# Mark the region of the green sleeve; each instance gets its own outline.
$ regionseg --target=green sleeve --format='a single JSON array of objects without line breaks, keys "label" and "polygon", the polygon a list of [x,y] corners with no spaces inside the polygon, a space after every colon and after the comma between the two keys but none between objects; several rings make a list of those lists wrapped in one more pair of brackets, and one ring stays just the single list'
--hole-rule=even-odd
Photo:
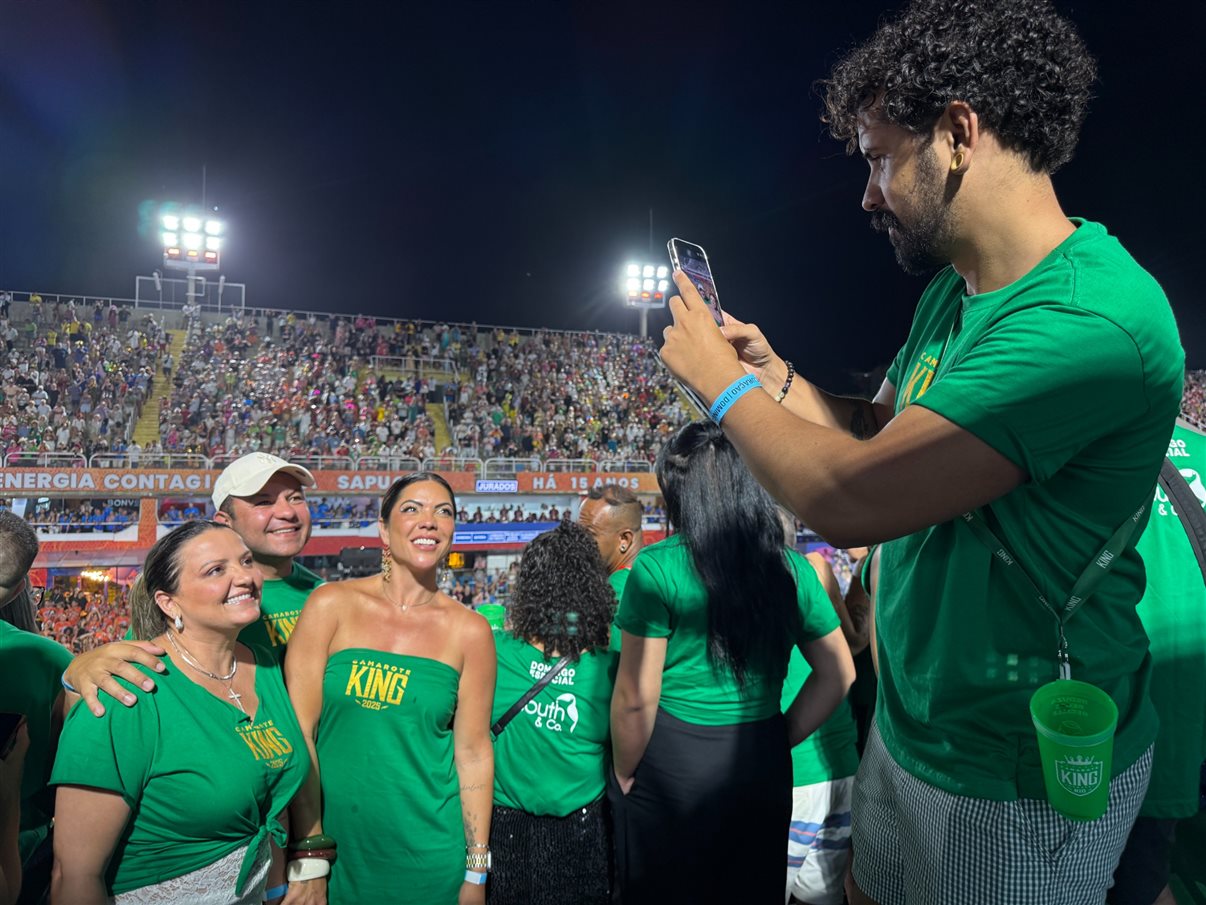
[{"label": "green sleeve", "polygon": [[812,567],[806,559],[793,551],[788,551],[788,561],[794,574],[797,590],[797,599],[800,612],[803,632],[797,643],[803,644],[821,638],[840,626],[840,620],[828,595]]},{"label": "green sleeve", "polygon": [[[75,705],[65,721],[50,782],[54,785],[77,785],[118,793],[132,809],[136,807],[148,780],[159,732],[159,713],[154,694],[138,693],[138,703],[130,708],[111,703],[102,717],[95,717],[82,701]],[[138,692],[122,678],[118,680],[131,691]]]},{"label": "green sleeve", "polygon": [[1114,430],[1121,421],[1151,407],[1146,397],[1143,364],[1134,340],[1116,324],[1102,316],[1065,305],[1042,305],[1012,312],[986,328],[982,335],[916,403],[941,415],[978,437],[1024,470],[1033,481],[1044,482],[1092,441]]},{"label": "green sleeve", "polygon": [[637,636],[661,638],[670,636],[673,626],[673,614],[669,607],[668,583],[662,570],[650,557],[640,554],[635,561],[626,583],[615,623],[621,630]]}]

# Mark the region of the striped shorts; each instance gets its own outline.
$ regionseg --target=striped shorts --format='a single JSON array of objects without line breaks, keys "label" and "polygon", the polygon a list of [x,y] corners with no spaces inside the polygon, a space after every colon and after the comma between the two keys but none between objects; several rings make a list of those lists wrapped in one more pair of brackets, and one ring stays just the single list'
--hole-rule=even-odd
[{"label": "striped shorts", "polygon": [[853,793],[853,877],[859,888],[880,905],[1063,905],[1101,905],[1146,791],[1152,763],[1152,748],[1110,783],[1109,810],[1095,822],[1070,821],[1053,810],[1045,800],[1026,799],[1004,802],[955,796],[914,777],[893,760],[873,727],[858,773]]}]

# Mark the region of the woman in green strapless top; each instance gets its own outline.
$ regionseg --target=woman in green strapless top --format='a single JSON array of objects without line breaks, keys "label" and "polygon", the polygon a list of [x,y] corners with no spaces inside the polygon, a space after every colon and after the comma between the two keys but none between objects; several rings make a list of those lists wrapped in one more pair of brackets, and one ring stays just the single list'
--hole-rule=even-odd
[{"label": "woman in green strapless top", "polygon": [[[419,905],[476,905],[484,902],[493,784],[493,753],[489,730],[496,669],[492,632],[487,622],[437,590],[437,571],[453,540],[455,499],[446,481],[434,473],[417,473],[397,481],[382,498],[380,532],[384,545],[381,574],[322,586],[310,596],[290,640],[286,666],[288,686],[314,769],[293,812],[295,839],[322,833],[335,838],[339,851],[325,892],[331,905],[383,902]],[[321,902],[321,884],[310,884],[314,896],[306,904]]]}]

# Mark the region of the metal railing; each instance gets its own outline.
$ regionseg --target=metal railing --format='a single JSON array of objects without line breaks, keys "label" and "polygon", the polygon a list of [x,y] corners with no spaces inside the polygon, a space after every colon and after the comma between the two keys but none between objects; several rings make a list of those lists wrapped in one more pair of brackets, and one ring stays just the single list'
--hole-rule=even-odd
[{"label": "metal railing", "polygon": [[616,459],[598,461],[598,471],[602,472],[623,473],[652,473],[654,469],[653,463],[647,460]]},{"label": "metal railing", "polygon": [[382,356],[374,355],[370,357],[370,365],[375,372],[394,371],[404,373],[415,373],[421,377],[425,373],[434,373],[447,376],[457,373],[458,369],[454,361],[449,358],[422,356]]},{"label": "metal railing", "polygon": [[[484,461],[476,456],[450,455],[421,459],[415,457],[370,455],[356,457],[328,455],[285,456],[289,462],[314,470],[414,472],[421,470],[472,472],[488,477],[510,476],[523,472],[573,472],[648,473],[653,471],[652,463],[642,460],[542,459],[536,456],[513,458],[494,458]],[[223,454],[211,457],[196,453],[168,452],[100,452],[87,457],[80,453],[21,451],[0,455],[0,466],[12,468],[85,468],[123,470],[154,469],[199,470],[221,470],[243,454]]]},{"label": "metal railing", "polygon": [[546,471],[556,473],[579,472],[596,472],[597,464],[594,459],[583,458],[573,459],[559,458],[546,460],[544,464]]},{"label": "metal railing", "polygon": [[484,475],[487,478],[508,477],[524,471],[541,471],[540,460],[536,457],[528,458],[494,458],[487,460],[485,464]]}]

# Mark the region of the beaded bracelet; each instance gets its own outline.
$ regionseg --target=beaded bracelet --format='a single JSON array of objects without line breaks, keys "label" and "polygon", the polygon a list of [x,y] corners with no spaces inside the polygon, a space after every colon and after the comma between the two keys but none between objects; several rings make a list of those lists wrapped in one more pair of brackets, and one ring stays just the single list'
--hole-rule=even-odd
[{"label": "beaded bracelet", "polygon": [[781,389],[775,398],[776,403],[782,403],[785,397],[787,396],[794,378],[795,370],[793,363],[789,361],[785,361],[787,368],[787,375],[784,383]]}]

